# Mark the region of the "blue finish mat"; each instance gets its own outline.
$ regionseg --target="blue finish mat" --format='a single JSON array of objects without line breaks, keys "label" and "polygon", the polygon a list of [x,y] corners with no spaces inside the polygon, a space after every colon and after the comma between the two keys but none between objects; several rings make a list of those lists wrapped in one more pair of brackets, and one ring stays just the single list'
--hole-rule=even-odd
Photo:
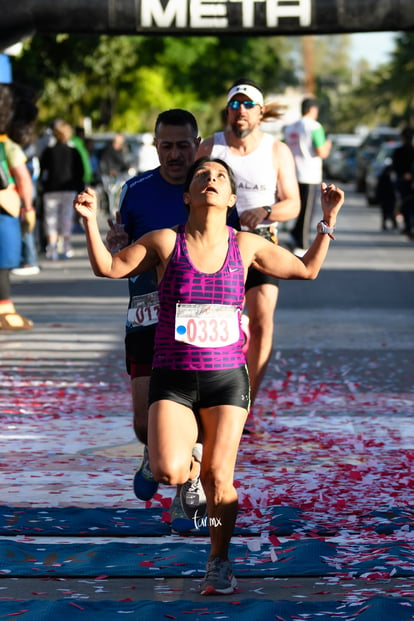
[{"label": "blue finish mat", "polygon": [[311,621],[355,621],[408,621],[413,619],[414,609],[412,602],[401,598],[374,597],[367,600],[361,600],[348,603],[334,601],[322,602],[305,602],[275,601],[248,599],[219,602],[209,599],[204,603],[187,601],[156,602],[144,600],[139,602],[119,602],[109,601],[87,602],[77,600],[43,601],[21,600],[17,602],[0,602],[0,618],[16,618],[26,621],[55,621],[59,619],[66,621],[83,621],[87,618],[92,620],[107,621],[129,618],[150,621],[166,619],[179,619],[189,621],[196,621],[207,618],[218,619],[237,619],[237,621],[291,621],[301,619]]},{"label": "blue finish mat", "polygon": [[161,508],[139,509],[113,509],[100,507],[89,509],[75,507],[53,508],[33,508],[0,506],[0,535],[6,535],[67,536],[162,536],[170,533],[170,526],[162,517],[168,513]]},{"label": "blue finish mat", "polygon": [[[150,543],[128,543],[120,541],[105,544],[83,543],[61,543],[57,544],[25,543],[4,539],[0,541],[0,574],[8,577],[47,576],[61,576],[70,577],[106,575],[111,577],[120,576],[151,577],[203,576],[209,551],[209,541],[197,543],[189,541]],[[371,573],[383,577],[414,576],[414,545],[403,541],[383,543],[343,545],[311,538],[292,541],[279,542],[275,545],[258,541],[231,543],[230,556],[233,562],[234,573],[240,577],[259,576],[320,576],[344,574],[363,576]]]},{"label": "blue finish mat", "polygon": [[[0,509],[0,535],[72,536],[141,536],[163,536],[171,533],[170,520],[169,510],[154,507],[137,509],[109,508],[98,507],[90,509],[77,507],[51,508],[38,508],[10,507],[2,505]],[[276,518],[273,513],[279,513],[281,508],[269,508],[263,511],[263,519],[268,528],[277,529],[279,533],[292,533],[292,520],[297,522],[295,508],[282,513]],[[260,533],[264,523],[256,521],[249,524],[249,518],[244,516],[245,526],[236,526],[234,535],[256,535]],[[192,530],[192,535],[207,535],[209,530],[198,521],[197,527]],[[272,526],[274,521],[277,526]]]},{"label": "blue finish mat", "polygon": [[[0,535],[73,536],[160,536],[170,534],[169,514],[167,510],[155,507],[138,509],[108,508],[99,507],[91,509],[77,507],[51,508],[31,508],[0,505]],[[247,512],[241,509],[234,535],[256,535],[265,530],[279,536],[290,536],[295,533],[310,535],[334,535],[341,530],[340,517],[337,524],[332,519],[329,530],[325,525],[318,524],[314,515],[310,516],[304,511],[296,507],[284,506],[273,506],[261,510],[263,515],[260,519],[250,520]],[[414,530],[414,508],[392,507],[374,511],[367,511],[364,515],[360,515],[357,523],[359,532],[363,530],[379,534],[390,534],[402,529],[406,531]],[[207,528],[200,528],[198,532],[193,530],[192,534],[207,534]]]}]

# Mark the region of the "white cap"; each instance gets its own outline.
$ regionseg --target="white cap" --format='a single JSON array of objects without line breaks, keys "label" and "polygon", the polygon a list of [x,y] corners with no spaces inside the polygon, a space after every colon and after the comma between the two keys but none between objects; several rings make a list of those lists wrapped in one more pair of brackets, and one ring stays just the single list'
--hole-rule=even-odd
[{"label": "white cap", "polygon": [[247,84],[240,84],[233,87],[229,90],[227,97],[227,103],[236,95],[240,93],[245,95],[252,101],[253,101],[263,107],[264,101],[263,96],[259,89],[251,85]]}]

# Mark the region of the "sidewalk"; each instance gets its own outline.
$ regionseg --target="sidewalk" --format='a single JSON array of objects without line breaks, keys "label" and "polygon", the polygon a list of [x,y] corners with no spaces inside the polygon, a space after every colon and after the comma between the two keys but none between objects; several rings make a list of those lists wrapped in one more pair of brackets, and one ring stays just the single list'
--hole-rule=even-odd
[{"label": "sidewalk", "polygon": [[[293,540],[309,536],[311,516],[320,528],[335,523],[335,535],[329,540],[338,545],[375,541],[365,528],[363,516],[385,507],[413,508],[414,402],[414,244],[400,234],[380,232],[380,216],[376,209],[366,207],[362,197],[349,191],[326,264],[315,282],[282,282],[277,312],[274,352],[256,408],[257,436],[244,440],[236,473],[242,510],[256,508],[258,513],[268,506],[302,507],[307,516],[303,531],[293,529]],[[148,504],[136,500],[132,490],[132,477],[143,450],[133,435],[128,378],[124,369],[123,328],[127,302],[127,282],[94,278],[89,267],[83,236],[75,235],[75,258],[55,263],[42,261],[40,274],[29,278],[13,277],[12,295],[17,310],[35,322],[33,331],[0,333],[0,411],[3,423],[0,443],[2,504],[12,507],[153,508],[167,507],[174,491],[163,487],[158,498]],[[254,599],[323,601],[366,597],[370,589],[382,595],[397,594],[414,602],[414,561],[409,571],[363,577],[363,572],[347,573],[346,579],[302,574],[299,566],[295,575],[246,576],[239,580],[239,599]],[[63,588],[83,600],[186,600],[206,602],[198,593],[195,575],[160,578],[104,575],[99,582],[66,576]],[[64,596],[61,581],[44,581],[44,576],[20,578],[2,577],[3,598],[60,599]],[[122,538],[122,542],[171,545],[171,541],[199,547],[201,538],[169,536]],[[57,535],[38,538],[44,544],[74,541]],[[405,541],[413,543],[413,525],[404,527]],[[18,534],[8,539],[24,543],[38,539]],[[251,543],[251,537],[239,535],[237,541]],[[90,536],[78,536],[75,542],[90,541]],[[214,601],[230,601],[235,596],[222,596]],[[101,541],[121,542],[121,538],[113,537]],[[281,244],[288,235],[282,231]]]}]

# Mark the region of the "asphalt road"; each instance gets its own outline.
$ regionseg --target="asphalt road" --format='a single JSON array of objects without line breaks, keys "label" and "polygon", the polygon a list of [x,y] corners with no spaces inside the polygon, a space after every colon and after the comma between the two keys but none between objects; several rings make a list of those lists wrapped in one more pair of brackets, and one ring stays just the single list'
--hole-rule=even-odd
[{"label": "asphalt road", "polygon": [[[332,242],[326,262],[317,280],[310,282],[287,281],[281,283],[279,302],[277,311],[275,345],[282,348],[324,346],[331,348],[352,346],[356,339],[360,347],[376,348],[380,336],[397,349],[411,349],[414,344],[412,317],[414,306],[414,243],[399,233],[381,231],[379,209],[367,206],[363,196],[352,191],[351,186],[346,186],[346,200],[337,224],[336,241]],[[30,278],[12,277],[12,295],[17,309],[35,322],[37,331],[45,329],[49,322],[69,323],[83,330],[92,321],[93,325],[104,324],[108,334],[119,327],[122,332],[128,286],[122,281],[110,281],[93,277],[87,261],[83,235],[78,233],[74,238],[76,255],[72,260],[53,263],[41,259],[42,272]],[[281,243],[287,240],[289,234],[282,230],[280,237]],[[7,340],[11,334],[0,334],[0,340]]]}]

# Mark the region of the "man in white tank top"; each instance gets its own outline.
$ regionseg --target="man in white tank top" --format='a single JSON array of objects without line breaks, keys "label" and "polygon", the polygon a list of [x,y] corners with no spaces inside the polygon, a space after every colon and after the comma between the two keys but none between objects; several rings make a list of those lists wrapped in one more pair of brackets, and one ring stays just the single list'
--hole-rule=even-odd
[{"label": "man in white tank top", "polygon": [[[277,242],[277,223],[293,219],[299,214],[300,200],[294,160],[289,147],[260,130],[262,120],[278,118],[281,110],[274,104],[264,104],[263,92],[258,85],[250,80],[243,78],[234,82],[227,95],[227,124],[226,129],[203,141],[196,156],[210,155],[220,158],[230,164],[236,176],[237,186],[237,208],[242,229],[254,231]],[[249,318],[250,342],[247,357],[251,386],[251,397],[253,405],[270,358],[273,344],[273,322],[278,296],[278,280],[250,268],[246,283],[246,305]]]}]

